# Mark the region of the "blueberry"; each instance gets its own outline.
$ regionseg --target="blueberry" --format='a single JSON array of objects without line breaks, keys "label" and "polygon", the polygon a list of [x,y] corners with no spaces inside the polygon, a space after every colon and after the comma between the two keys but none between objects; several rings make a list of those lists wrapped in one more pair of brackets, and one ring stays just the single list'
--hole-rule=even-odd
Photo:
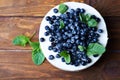
[{"label": "blueberry", "polygon": [[80,53],[78,53],[77,56],[80,60],[82,56],[82,54]]},{"label": "blueberry", "polygon": [[77,35],[74,36],[76,40],[77,39],[80,37]]},{"label": "blueberry", "polygon": [[47,36],[49,35],[49,32],[45,32],[44,35]]},{"label": "blueberry", "polygon": [[56,16],[54,14],[52,17],[52,20],[55,20],[56,18]]},{"label": "blueberry", "polygon": [[56,54],[56,58],[60,58],[61,56],[58,54]]},{"label": "blueberry", "polygon": [[70,43],[72,41],[69,39],[67,39],[67,42]]},{"label": "blueberry", "polygon": [[102,29],[98,29],[99,34],[100,33],[103,33],[103,30]]},{"label": "blueberry", "polygon": [[63,58],[61,58],[62,62],[65,62],[65,59]]},{"label": "blueberry", "polygon": [[85,37],[83,36],[79,39],[84,40],[85,40]]},{"label": "blueberry", "polygon": [[97,17],[95,15],[91,15],[91,18],[95,19]]},{"label": "blueberry", "polygon": [[71,43],[75,43],[75,39],[73,38],[71,38]]},{"label": "blueberry", "polygon": [[85,61],[81,61],[81,65],[85,66],[86,64],[86,62]]},{"label": "blueberry", "polygon": [[58,51],[57,48],[53,48],[53,51],[56,52]]},{"label": "blueberry", "polygon": [[54,8],[56,9],[53,9],[54,14],[55,13],[58,13],[58,9]]},{"label": "blueberry", "polygon": [[97,32],[95,35],[96,38],[100,37],[100,36]]},{"label": "blueberry", "polygon": [[49,41],[52,42],[54,41],[54,38],[53,37],[49,37]]},{"label": "blueberry", "polygon": [[80,63],[77,61],[76,60],[74,65],[76,66],[79,66]]},{"label": "blueberry", "polygon": [[71,15],[74,14],[75,10],[73,9],[71,9],[70,12]]},{"label": "blueberry", "polygon": [[50,46],[49,45],[48,50],[52,50],[53,48],[54,47]]},{"label": "blueberry", "polygon": [[49,26],[45,26],[45,30],[50,30]]},{"label": "blueberry", "polygon": [[49,59],[52,60],[55,58],[53,55],[49,55]]},{"label": "blueberry", "polygon": [[93,42],[97,42],[98,40],[99,39],[95,38],[91,41]]},{"label": "blueberry", "polygon": [[51,19],[50,16],[47,16],[46,19],[48,21],[52,20]]},{"label": "blueberry", "polygon": [[83,9],[80,9],[80,13],[85,13],[85,9],[81,8]]},{"label": "blueberry", "polygon": [[78,46],[80,41],[78,39],[77,41],[76,39],[76,43]]},{"label": "blueberry", "polygon": [[50,19],[49,24],[53,24],[53,20],[52,22]]},{"label": "blueberry", "polygon": [[98,22],[100,22],[102,20],[99,18],[94,19]]},{"label": "blueberry", "polygon": [[40,37],[40,41],[43,42],[46,40],[42,37],[41,39]]},{"label": "blueberry", "polygon": [[91,63],[92,60],[89,58],[87,58],[87,63]]}]

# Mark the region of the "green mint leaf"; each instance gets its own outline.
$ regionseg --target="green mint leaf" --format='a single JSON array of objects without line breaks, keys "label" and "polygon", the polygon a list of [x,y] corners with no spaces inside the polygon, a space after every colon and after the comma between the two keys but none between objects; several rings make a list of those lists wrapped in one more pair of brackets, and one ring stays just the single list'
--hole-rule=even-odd
[{"label": "green mint leaf", "polygon": [[64,58],[66,63],[70,63],[71,61],[70,53],[69,55],[67,52],[68,51],[62,51],[61,53],[60,51],[60,56]]},{"label": "green mint leaf", "polygon": [[63,50],[65,51],[60,52],[60,56],[65,57],[66,57],[68,53],[66,52],[68,51]]},{"label": "green mint leaf", "polygon": [[82,14],[79,14],[79,17],[80,21],[83,21],[82,16]]},{"label": "green mint leaf", "polygon": [[63,14],[68,10],[68,6],[64,4],[60,4],[58,9],[61,14]]},{"label": "green mint leaf", "polygon": [[45,58],[41,50],[39,48],[32,51],[32,59],[34,63],[34,64],[39,65],[43,63],[45,59]]},{"label": "green mint leaf", "polygon": [[66,63],[70,63],[71,61],[70,55],[68,53],[66,57],[64,57]]},{"label": "green mint leaf", "polygon": [[18,35],[20,36],[16,36],[13,40],[13,44],[15,45],[26,46],[26,44],[31,40],[29,38],[23,35]]},{"label": "green mint leaf", "polygon": [[95,43],[93,48],[93,52],[94,51],[99,54],[101,54],[105,52],[105,47],[102,45],[98,43]]},{"label": "green mint leaf", "polygon": [[88,46],[87,51],[87,55],[88,55],[91,56],[89,55],[99,54],[103,54],[105,51],[106,50],[104,46],[98,43],[90,43]]},{"label": "green mint leaf", "polygon": [[91,43],[89,44],[87,49],[89,49],[93,48],[93,47],[95,43]]},{"label": "green mint leaf", "polygon": [[89,27],[96,27],[98,24],[98,22],[94,19],[90,19],[87,23]]},{"label": "green mint leaf", "polygon": [[89,14],[84,15],[86,16],[86,21],[89,21],[91,19],[91,15]]},{"label": "green mint leaf", "polygon": [[31,47],[32,47],[33,50],[39,49],[39,42],[29,42]]},{"label": "green mint leaf", "polygon": [[64,20],[60,20],[60,29],[61,29],[65,27],[65,25],[63,21]]},{"label": "green mint leaf", "polygon": [[78,47],[80,51],[84,51],[85,49],[85,47],[80,45]]},{"label": "green mint leaf", "polygon": [[86,23],[86,15],[84,14],[79,14],[79,17],[82,22]]}]

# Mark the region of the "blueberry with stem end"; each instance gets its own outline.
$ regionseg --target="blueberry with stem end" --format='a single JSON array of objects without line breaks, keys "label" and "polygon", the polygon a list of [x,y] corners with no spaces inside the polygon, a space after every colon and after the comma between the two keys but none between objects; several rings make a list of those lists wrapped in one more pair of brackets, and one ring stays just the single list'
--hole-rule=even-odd
[{"label": "blueberry with stem end", "polygon": [[51,60],[53,60],[55,57],[53,55],[49,55],[49,57],[47,57]]}]

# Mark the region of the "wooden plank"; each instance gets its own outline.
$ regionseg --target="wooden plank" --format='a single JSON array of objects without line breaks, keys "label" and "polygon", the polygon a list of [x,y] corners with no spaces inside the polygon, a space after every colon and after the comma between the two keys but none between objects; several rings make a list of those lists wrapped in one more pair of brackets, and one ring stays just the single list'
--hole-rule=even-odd
[{"label": "wooden plank", "polygon": [[37,32],[33,39],[31,40],[34,41],[38,41],[39,28],[40,24],[42,18],[36,18],[32,17],[34,18],[24,17],[25,18],[21,17],[8,17],[10,18],[6,17],[2,17],[1,19],[0,17],[0,26],[1,24],[0,29],[0,45],[3,45],[1,46],[0,47],[0,49],[9,49],[7,50],[11,49],[15,49],[13,50],[20,49],[30,49],[30,47],[28,46],[26,47],[14,46],[12,43],[13,38],[18,35],[24,34],[28,36],[30,36],[35,32],[33,31],[37,31]]},{"label": "wooden plank", "polygon": [[20,1],[16,0],[8,0],[10,1],[4,0],[0,0],[0,16],[44,16],[50,9],[59,4],[63,2],[73,1],[82,2],[84,1],[82,0],[18,0]]},{"label": "wooden plank", "polygon": [[[31,79],[40,80],[58,80],[72,80],[74,76],[74,79],[77,80],[94,80],[92,79],[99,80],[119,80],[120,78],[120,63],[120,53],[118,53],[106,52],[96,64],[89,68],[85,70],[77,72],[67,72],[60,70],[56,68],[51,65],[46,61],[41,65],[39,66],[34,65],[31,59],[31,51],[27,50],[23,51],[22,50],[16,51],[8,50],[6,51],[0,50],[0,80],[33,80]],[[115,65],[112,65],[113,64]]]},{"label": "wooden plank", "polygon": [[[36,30],[37,30],[37,34],[35,36],[32,40],[34,41],[38,41],[39,27],[39,26],[41,22],[42,18],[38,17],[8,17],[10,18],[1,17],[0,20],[0,43],[1,41],[0,45],[3,45],[1,46],[0,47],[0,49],[10,50],[11,49],[15,50],[18,49],[30,49],[30,47],[29,46],[25,47],[14,46],[12,43],[13,38],[18,35],[23,34],[27,34],[29,36]],[[108,48],[110,48],[112,50],[120,50],[120,45],[119,47],[120,43],[120,39],[119,34],[120,36],[120,31],[119,27],[120,23],[118,22],[120,22],[120,18],[118,17],[105,17],[105,21],[106,21],[109,34],[109,39]]]},{"label": "wooden plank", "polygon": [[120,0],[89,0],[89,4],[94,7],[104,16],[120,16]]}]

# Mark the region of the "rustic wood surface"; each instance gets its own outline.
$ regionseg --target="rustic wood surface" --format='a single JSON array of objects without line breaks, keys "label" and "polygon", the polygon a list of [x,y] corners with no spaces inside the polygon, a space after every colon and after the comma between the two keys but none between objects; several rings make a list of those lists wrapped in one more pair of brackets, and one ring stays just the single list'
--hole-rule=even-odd
[{"label": "rustic wood surface", "polygon": [[[120,0],[84,0],[86,1],[80,0],[8,0],[0,0],[0,80],[120,80],[120,29]],[[45,61],[42,65],[38,66],[34,65],[31,59],[31,49],[29,46],[25,47],[15,46],[12,43],[13,38],[18,35],[21,34],[25,34],[29,36],[35,31],[37,31],[37,33],[33,39],[31,40],[36,41],[38,41],[39,26],[44,16],[50,9],[56,5],[67,1],[71,1],[84,2],[96,8],[102,14],[105,19],[107,26],[109,34],[109,40],[106,53],[104,54],[96,64],[89,68],[85,70],[77,72],[68,72],[62,71],[54,67],[47,62],[49,61]]]}]

